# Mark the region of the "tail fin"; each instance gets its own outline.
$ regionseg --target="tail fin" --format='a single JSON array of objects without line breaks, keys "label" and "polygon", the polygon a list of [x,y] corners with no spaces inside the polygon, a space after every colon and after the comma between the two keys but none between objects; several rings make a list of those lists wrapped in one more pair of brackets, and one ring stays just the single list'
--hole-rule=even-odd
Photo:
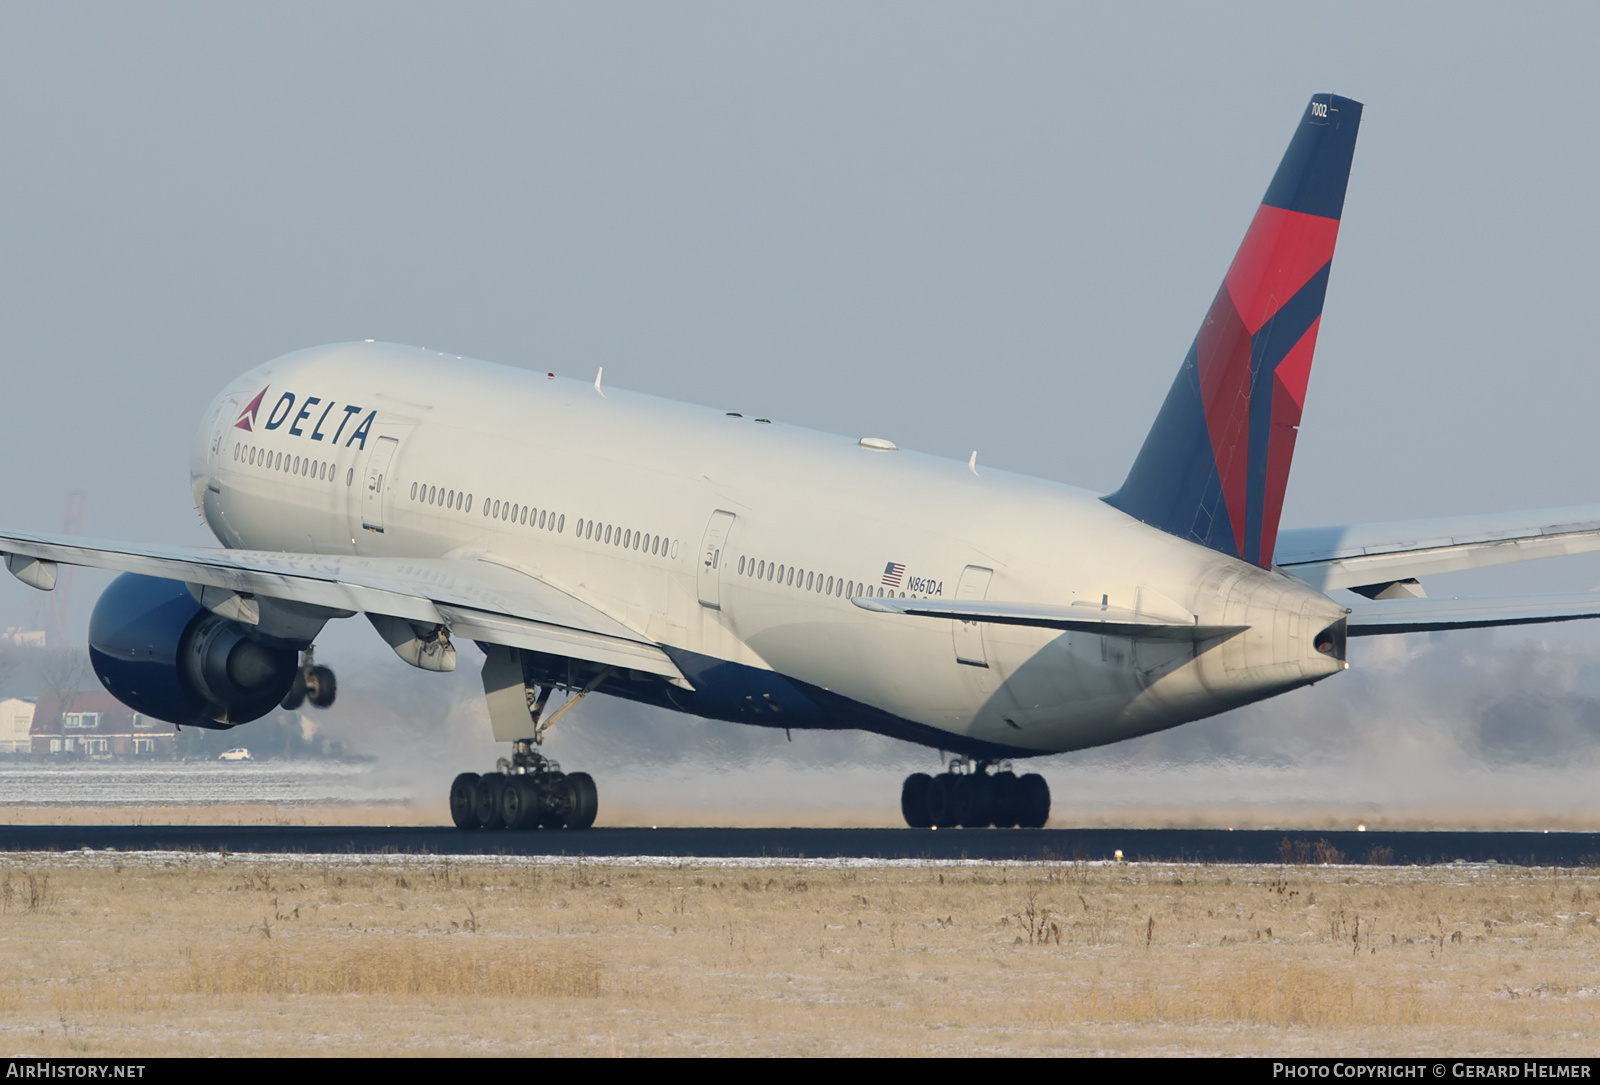
[{"label": "tail fin", "polygon": [[1264,567],[1270,567],[1362,110],[1361,103],[1328,94],[1314,95],[1123,487],[1103,500],[1152,526]]}]

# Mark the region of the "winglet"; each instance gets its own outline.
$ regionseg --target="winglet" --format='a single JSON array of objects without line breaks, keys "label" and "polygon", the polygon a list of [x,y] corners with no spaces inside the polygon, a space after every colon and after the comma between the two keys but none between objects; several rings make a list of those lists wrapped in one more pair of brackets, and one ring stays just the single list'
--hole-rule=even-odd
[{"label": "winglet", "polygon": [[1152,526],[1264,567],[1271,566],[1296,435],[1301,416],[1362,108],[1361,103],[1329,94],[1313,96],[1141,451],[1121,488],[1103,500]]}]

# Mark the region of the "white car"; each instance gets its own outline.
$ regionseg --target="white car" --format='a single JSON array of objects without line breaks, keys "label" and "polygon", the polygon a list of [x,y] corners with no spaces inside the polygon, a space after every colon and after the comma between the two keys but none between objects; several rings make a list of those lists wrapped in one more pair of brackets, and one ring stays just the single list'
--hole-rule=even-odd
[{"label": "white car", "polygon": [[247,748],[240,747],[230,749],[219,755],[218,761],[249,761],[253,760],[250,752]]}]

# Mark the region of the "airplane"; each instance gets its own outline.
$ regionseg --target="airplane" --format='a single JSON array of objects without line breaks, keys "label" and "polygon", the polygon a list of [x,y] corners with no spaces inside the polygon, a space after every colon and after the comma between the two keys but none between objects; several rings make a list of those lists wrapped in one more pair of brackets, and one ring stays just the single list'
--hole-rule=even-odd
[{"label": "airplane", "polygon": [[220,548],[137,546],[65,536],[0,534],[7,570],[36,589],[53,589],[62,562],[120,572],[95,604],[88,638],[93,669],[108,691],[138,712],[181,726],[234,728],[282,706],[331,705],[338,687],[313,648],[327,621],[361,615],[404,662],[426,671],[453,671],[460,641],[476,643],[494,740],[512,745],[491,772],[459,774],[449,790],[452,821],[465,829],[588,828],[598,815],[598,787],[587,772],[565,772],[542,749],[551,726],[592,692],[709,718],[786,729],[860,728],[954,754],[946,771],[907,777],[900,802],[908,826],[1044,826],[1052,803],[1046,781],[1015,761],[1126,740],[1281,694],[1345,671],[1348,637],[1600,617],[1600,594],[1465,600],[1428,598],[1420,576],[1600,548],[1600,507],[1280,532],[1279,522],[1361,115],[1358,101],[1313,95],[1125,482],[1109,495],[900,449],[884,436],[831,436],[736,412],[674,403],[589,382],[373,340],[304,349],[263,364],[229,383],[208,407],[190,453],[193,500]]}]

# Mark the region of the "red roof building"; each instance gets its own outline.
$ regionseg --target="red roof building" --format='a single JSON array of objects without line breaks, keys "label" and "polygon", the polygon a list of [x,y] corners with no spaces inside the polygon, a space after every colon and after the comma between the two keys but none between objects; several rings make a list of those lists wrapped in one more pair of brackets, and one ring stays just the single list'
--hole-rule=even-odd
[{"label": "red roof building", "polygon": [[38,699],[30,733],[33,755],[102,758],[141,756],[170,759],[175,750],[175,733],[171,724],[137,713],[100,689],[65,693],[42,693]]}]

